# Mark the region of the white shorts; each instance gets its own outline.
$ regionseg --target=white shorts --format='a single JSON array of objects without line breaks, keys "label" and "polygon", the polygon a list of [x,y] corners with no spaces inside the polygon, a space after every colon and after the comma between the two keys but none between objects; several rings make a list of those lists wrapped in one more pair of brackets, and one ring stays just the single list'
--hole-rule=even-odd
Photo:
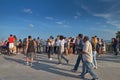
[{"label": "white shorts", "polygon": [[9,43],[9,48],[13,48],[14,47],[14,43]]}]

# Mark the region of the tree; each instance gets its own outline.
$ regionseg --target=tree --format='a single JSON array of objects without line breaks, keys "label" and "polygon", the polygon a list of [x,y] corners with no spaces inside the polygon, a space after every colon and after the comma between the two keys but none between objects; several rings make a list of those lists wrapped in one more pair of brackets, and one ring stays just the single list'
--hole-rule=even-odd
[{"label": "tree", "polygon": [[117,31],[116,36],[117,37],[119,37],[120,39],[120,31]]}]

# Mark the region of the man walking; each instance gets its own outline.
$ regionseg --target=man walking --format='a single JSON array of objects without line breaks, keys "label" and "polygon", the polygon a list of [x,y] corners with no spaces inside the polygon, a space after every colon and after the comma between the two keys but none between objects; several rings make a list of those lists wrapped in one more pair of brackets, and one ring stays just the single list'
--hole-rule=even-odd
[{"label": "man walking", "polygon": [[[73,69],[71,70],[74,72],[76,72],[79,66],[81,60],[82,60],[82,56],[81,52],[83,47],[83,41],[82,37],[83,39],[83,34],[78,34],[77,38],[75,42],[77,53],[78,55],[76,63]],[[83,62],[84,61],[82,61],[82,62]]]},{"label": "man walking", "polygon": [[62,64],[61,59],[64,59],[68,65],[69,60],[64,56],[64,47],[65,41],[63,36],[60,36],[59,46],[58,53],[59,51],[58,55],[58,59],[59,63],[57,64],[61,64],[61,62]]},{"label": "man walking", "polygon": [[31,36],[28,36],[28,40],[26,46],[26,63],[28,66],[30,62],[30,66],[32,66],[33,60],[35,53],[35,46],[36,48],[35,44],[36,45]]},{"label": "man walking", "polygon": [[83,59],[83,63],[82,72],[80,76],[81,78],[85,78],[84,77],[86,73],[90,73],[90,75],[94,78],[91,80],[97,80],[98,79],[97,75],[93,72],[92,67],[93,58],[92,51],[92,46],[90,42],[89,43],[89,39],[86,35],[83,40],[84,42],[82,53]]}]

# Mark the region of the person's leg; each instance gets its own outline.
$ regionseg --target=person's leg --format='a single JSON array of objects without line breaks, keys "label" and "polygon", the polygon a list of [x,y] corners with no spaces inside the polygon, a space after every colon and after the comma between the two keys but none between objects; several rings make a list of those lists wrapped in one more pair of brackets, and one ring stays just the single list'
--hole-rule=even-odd
[{"label": "person's leg", "polygon": [[29,64],[30,59],[29,61],[30,53],[26,53],[26,58],[25,56],[26,64],[26,65],[30,65]]},{"label": "person's leg", "polygon": [[65,55],[68,56],[68,50],[69,49],[65,48]]},{"label": "person's leg", "polygon": [[67,63],[68,65],[68,60],[64,55],[64,53],[61,54],[61,58],[63,58]]},{"label": "person's leg", "polygon": [[61,64],[61,54],[60,53],[56,53],[58,54],[58,64]]},{"label": "person's leg", "polygon": [[53,47],[50,47],[49,59],[52,60],[51,56]]},{"label": "person's leg", "polygon": [[54,52],[54,46],[50,47],[53,49],[51,51],[53,56]]},{"label": "person's leg", "polygon": [[94,68],[96,69],[97,67],[97,60],[96,62],[97,51],[93,51],[93,63],[92,63]]},{"label": "person's leg", "polygon": [[118,55],[117,47],[114,48],[115,55]]},{"label": "person's leg", "polygon": [[82,70],[81,75],[80,73],[81,78],[85,78],[84,77],[87,72],[86,63],[87,62],[83,61]]},{"label": "person's leg", "polygon": [[11,43],[9,43],[9,54],[13,53],[12,52]]},{"label": "person's leg", "polygon": [[77,60],[73,70],[76,70],[76,72],[78,68],[81,60],[82,60],[82,54],[78,54]]},{"label": "person's leg", "polygon": [[32,66],[34,59],[34,52],[29,53],[31,54],[30,59],[30,66]]},{"label": "person's leg", "polygon": [[51,49],[50,51],[51,48],[49,46],[48,55],[49,60],[50,59],[50,55]]},{"label": "person's leg", "polygon": [[59,52],[59,46],[56,46],[56,54],[60,53]]},{"label": "person's leg", "polygon": [[98,78],[96,74],[93,72],[92,67],[92,63],[88,62],[84,63],[86,64],[86,68],[88,72],[89,74],[90,72],[90,75],[94,78],[92,79],[97,79]]}]

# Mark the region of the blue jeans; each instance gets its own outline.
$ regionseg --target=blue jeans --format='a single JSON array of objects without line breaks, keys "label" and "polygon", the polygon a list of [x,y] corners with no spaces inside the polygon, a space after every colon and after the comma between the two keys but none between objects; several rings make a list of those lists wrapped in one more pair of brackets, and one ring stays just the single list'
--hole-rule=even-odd
[{"label": "blue jeans", "polygon": [[117,46],[112,47],[114,48],[115,55],[118,55],[118,51],[117,48],[118,50]]},{"label": "blue jeans", "polygon": [[90,73],[91,76],[95,79],[97,79],[97,75],[93,72],[92,67],[92,63],[91,63],[87,61],[83,61],[83,64],[81,76],[84,77],[86,73]]},{"label": "blue jeans", "polygon": [[77,70],[79,66],[81,59],[83,63],[82,54],[79,53],[77,59],[76,63],[74,67],[74,70]]},{"label": "blue jeans", "polygon": [[97,67],[97,60],[96,62],[97,51],[93,51],[93,67]]}]

